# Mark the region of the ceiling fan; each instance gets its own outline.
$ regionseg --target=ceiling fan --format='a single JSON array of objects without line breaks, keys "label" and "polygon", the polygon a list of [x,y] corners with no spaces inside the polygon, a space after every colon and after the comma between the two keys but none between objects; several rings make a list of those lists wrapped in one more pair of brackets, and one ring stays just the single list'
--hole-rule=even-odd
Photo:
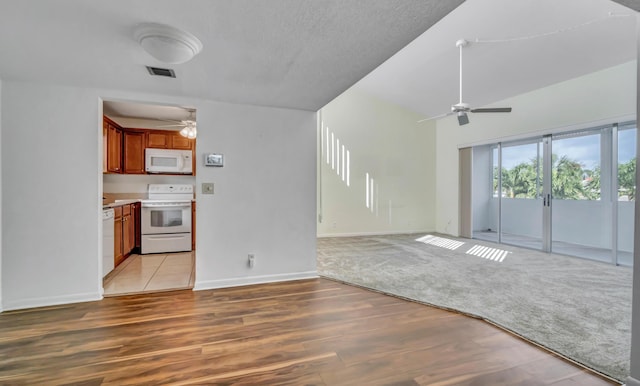
[{"label": "ceiling fan", "polygon": [[197,132],[196,123],[194,115],[195,110],[189,109],[189,118],[185,120],[166,120],[164,121],[176,123],[171,125],[157,126],[160,127],[183,127],[180,131],[181,135],[190,139],[196,138]]},{"label": "ceiling fan", "polygon": [[433,117],[424,119],[417,122],[421,122],[429,120],[436,119],[451,115],[456,114],[458,119],[459,125],[464,125],[469,123],[469,119],[467,113],[508,113],[512,111],[511,107],[478,108],[472,109],[469,104],[463,102],[462,95],[462,48],[469,44],[468,40],[461,39],[456,42],[456,47],[458,47],[460,51],[459,68],[459,103],[455,104],[451,106],[451,112]]}]

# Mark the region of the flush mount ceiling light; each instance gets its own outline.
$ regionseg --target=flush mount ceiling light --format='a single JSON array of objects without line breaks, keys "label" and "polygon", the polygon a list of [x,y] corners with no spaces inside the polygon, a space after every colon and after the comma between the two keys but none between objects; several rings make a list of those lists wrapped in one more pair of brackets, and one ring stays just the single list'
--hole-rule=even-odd
[{"label": "flush mount ceiling light", "polygon": [[201,51],[203,46],[199,39],[189,33],[167,25],[155,23],[144,23],[136,27],[134,34],[136,41],[142,46],[145,51],[158,60],[165,63],[174,64],[184,63],[190,60]]}]

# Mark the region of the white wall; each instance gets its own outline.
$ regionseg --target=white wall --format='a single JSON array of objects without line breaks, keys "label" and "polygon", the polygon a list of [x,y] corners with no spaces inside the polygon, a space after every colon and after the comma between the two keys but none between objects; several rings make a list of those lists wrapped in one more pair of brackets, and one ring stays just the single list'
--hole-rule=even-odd
[{"label": "white wall", "polygon": [[[200,160],[204,153],[224,153],[224,167],[202,167],[202,161],[198,163],[197,182],[214,182],[215,195],[202,195],[197,187],[197,224],[196,289],[215,288],[251,283],[311,277],[316,276],[316,232],[315,215],[316,193],[316,162],[315,158],[316,130],[316,113],[301,111],[208,103],[198,105],[198,129],[197,152]],[[254,268],[247,267],[248,254],[255,254]]]},{"label": "white wall", "polygon": [[636,90],[636,63],[634,61],[581,77],[563,82],[499,102],[494,105],[513,107],[513,112],[508,114],[470,114],[471,124],[459,127],[455,117],[448,117],[437,121],[436,149],[438,149],[436,157],[436,231],[457,235],[458,223],[458,147],[487,142],[527,134],[546,134],[554,129],[578,125],[588,126],[589,122],[618,121],[618,117],[627,117],[635,114]]},{"label": "white wall", "polygon": [[[224,104],[198,100],[106,90],[65,87],[4,80],[2,87],[2,220],[3,224],[2,265],[4,310],[99,299],[102,286],[99,278],[102,172],[102,154],[101,98],[149,103],[184,104],[196,107],[198,111],[198,157],[205,151],[226,153],[226,167],[213,170],[197,165],[196,183],[207,181],[216,182],[216,196],[198,196],[197,217],[196,286],[202,288],[228,284],[245,283],[313,276],[315,271],[315,113]],[[244,266],[248,252],[257,254],[257,265],[251,270]]]},{"label": "white wall", "polygon": [[2,164],[1,147],[2,139],[1,141],[2,133],[2,81],[0,78],[0,312],[4,311],[3,310],[3,306],[2,287],[3,287],[2,280],[2,244],[2,218],[3,220],[2,211],[3,202],[2,199]]},{"label": "white wall", "polygon": [[[422,117],[412,112],[382,101],[359,90],[351,89],[338,97],[321,110],[322,128],[322,143],[317,153],[321,154],[319,180],[319,213],[321,220],[318,225],[318,236],[331,236],[430,231],[434,230],[435,127],[432,122],[417,124]],[[373,181],[373,201],[368,209],[366,203],[366,178],[367,172]],[[334,146],[340,143],[339,152],[334,148],[335,160],[331,160],[331,137],[332,133]],[[342,145],[349,154],[349,171],[342,156]],[[327,132],[330,136],[327,146]],[[330,155],[327,163],[327,149]],[[347,186],[347,173],[350,177]]]},{"label": "white wall", "polygon": [[157,175],[135,175],[105,174],[103,177],[103,192],[108,193],[132,193],[147,194],[148,184],[187,184],[194,185],[196,180],[194,176]]}]

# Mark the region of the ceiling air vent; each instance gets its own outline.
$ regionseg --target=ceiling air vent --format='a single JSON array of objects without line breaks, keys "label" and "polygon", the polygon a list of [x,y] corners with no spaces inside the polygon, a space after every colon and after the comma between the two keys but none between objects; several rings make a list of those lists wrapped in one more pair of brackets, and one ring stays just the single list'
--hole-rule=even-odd
[{"label": "ceiling air vent", "polygon": [[147,69],[150,74],[156,76],[161,76],[165,77],[176,78],[174,70],[170,69],[161,68],[146,66]]}]

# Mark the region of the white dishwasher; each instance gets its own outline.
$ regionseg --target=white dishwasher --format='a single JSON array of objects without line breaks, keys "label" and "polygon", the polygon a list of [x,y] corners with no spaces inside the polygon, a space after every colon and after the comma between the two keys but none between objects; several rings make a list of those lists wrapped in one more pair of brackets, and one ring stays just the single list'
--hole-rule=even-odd
[{"label": "white dishwasher", "polygon": [[114,208],[108,208],[103,210],[103,253],[102,257],[103,267],[103,278],[114,269]]}]

